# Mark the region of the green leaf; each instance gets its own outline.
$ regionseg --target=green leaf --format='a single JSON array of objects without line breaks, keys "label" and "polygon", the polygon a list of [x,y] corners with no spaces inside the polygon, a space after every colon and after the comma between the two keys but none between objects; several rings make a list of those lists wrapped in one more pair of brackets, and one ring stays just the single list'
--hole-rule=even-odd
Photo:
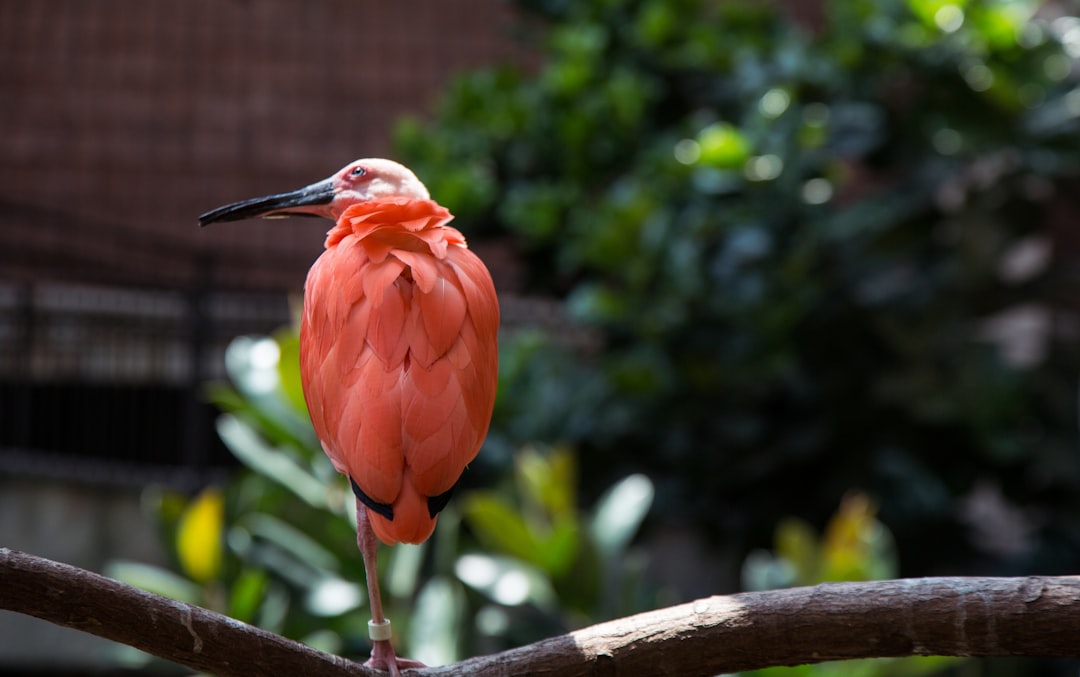
[{"label": "green leaf", "polygon": [[429,666],[447,665],[459,660],[459,647],[462,640],[465,603],[464,591],[458,583],[445,576],[437,576],[430,579],[418,593],[408,634],[410,651],[413,657]]},{"label": "green leaf", "polygon": [[542,507],[549,520],[573,518],[575,510],[575,494],[577,486],[576,465],[572,451],[567,448],[555,448],[545,453],[531,446],[522,450],[517,456],[515,466],[517,480],[523,495]]},{"label": "green leaf", "polygon": [[[422,543],[416,545],[403,543],[394,546],[391,552],[389,564],[385,571],[384,578],[387,593],[394,598],[406,599],[414,594],[421,582],[420,577],[424,554],[427,548],[427,543]],[[440,518],[440,525],[444,522]]]},{"label": "green leaf", "polygon": [[579,521],[576,515],[572,513],[562,516],[551,528],[546,538],[543,538],[538,555],[542,568],[553,576],[558,577],[570,572],[577,563],[577,559],[580,549],[580,534]]},{"label": "green leaf", "polygon": [[855,493],[845,497],[841,505],[828,524],[822,542],[822,574],[825,581],[872,580],[882,578],[892,578],[897,574],[891,534],[876,518],[876,506],[865,494]]},{"label": "green leaf", "polygon": [[300,641],[304,644],[325,653],[334,654],[341,654],[345,647],[345,642],[339,633],[329,629],[321,628],[302,637]]},{"label": "green leaf", "polygon": [[201,602],[201,587],[191,581],[171,571],[152,565],[124,560],[109,562],[105,569],[105,575],[138,588],[187,603],[197,604]]},{"label": "green leaf", "polygon": [[786,562],[794,569],[794,584],[811,585],[822,582],[820,577],[823,564],[821,560],[821,551],[817,535],[812,526],[803,520],[795,518],[786,518],[777,526],[774,538],[777,557]]},{"label": "green leaf", "polygon": [[251,536],[266,540],[292,555],[297,560],[327,575],[337,573],[340,569],[339,557],[306,533],[285,520],[267,513],[250,513],[243,517],[237,525],[247,529]]},{"label": "green leaf", "polygon": [[558,607],[558,598],[547,576],[538,568],[514,558],[494,556],[483,554],[465,554],[458,558],[453,571],[461,581],[486,595],[495,602],[507,606],[516,606],[530,602],[541,608],[550,610]]},{"label": "green leaf", "polygon": [[698,135],[697,141],[699,145],[699,161],[703,164],[722,169],[741,169],[743,165],[750,156],[750,145],[742,133],[733,125],[725,123],[714,123],[701,129]]},{"label": "green leaf", "polygon": [[314,615],[322,617],[333,617],[352,612],[361,606],[367,597],[362,585],[333,576],[329,576],[321,579],[307,591],[305,608]]},{"label": "green leaf", "polygon": [[752,550],[746,557],[743,563],[741,574],[742,584],[745,590],[758,591],[786,588],[802,582],[795,568],[789,560],[781,557],[776,557],[764,550]]},{"label": "green leaf", "polygon": [[280,389],[286,400],[300,417],[306,420],[308,412],[301,384],[299,361],[299,335],[291,329],[276,332],[274,338],[279,348],[279,357],[277,365]]},{"label": "green leaf", "polygon": [[310,505],[317,508],[327,508],[327,491],[325,485],[308,472],[296,462],[292,456],[281,448],[269,445],[260,437],[258,433],[235,416],[230,414],[220,416],[216,425],[219,436],[237,458],[251,469],[287,488]]},{"label": "green leaf", "polygon": [[537,564],[539,544],[523,519],[507,501],[493,492],[478,491],[471,494],[463,501],[463,516],[479,540],[492,550],[512,555],[524,561]]},{"label": "green leaf", "polygon": [[600,498],[594,511],[590,527],[592,537],[602,553],[610,557],[618,557],[633,538],[649,510],[655,493],[651,480],[643,474],[635,474],[625,478],[612,487]]},{"label": "green leaf", "polygon": [[921,675],[929,675],[940,674],[951,668],[955,668],[957,664],[967,659],[960,657],[936,656],[910,656],[893,659],[881,659],[884,664],[874,673],[874,677],[917,677]]},{"label": "green leaf", "polygon": [[[244,414],[257,421],[262,434],[276,443],[291,443],[300,448],[318,450],[319,446],[306,411],[306,405],[296,406],[292,400],[303,395],[295,392],[298,387],[298,374],[292,373],[292,365],[298,370],[298,357],[282,368],[282,348],[278,341],[269,337],[255,337],[241,336],[230,342],[225,355],[226,369],[240,396],[239,405],[234,397],[225,401],[232,406],[231,411]],[[286,351],[299,348],[283,338]],[[292,379],[288,387],[282,382],[283,374]]]},{"label": "green leaf", "polygon": [[266,572],[258,569],[245,567],[231,584],[229,597],[228,616],[244,622],[252,622],[265,594],[268,584],[268,577]]}]

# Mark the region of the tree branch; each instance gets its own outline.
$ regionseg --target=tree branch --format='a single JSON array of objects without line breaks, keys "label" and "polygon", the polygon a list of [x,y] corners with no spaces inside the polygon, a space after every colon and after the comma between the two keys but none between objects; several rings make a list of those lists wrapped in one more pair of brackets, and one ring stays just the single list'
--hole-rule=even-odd
[{"label": "tree branch", "polygon": [[5,548],[0,548],[0,608],[19,612],[125,644],[195,669],[224,677],[306,675],[337,677],[375,676],[384,674],[352,661],[316,650],[302,644],[199,607],[148,592],[83,569]]},{"label": "tree branch", "polygon": [[[712,675],[777,665],[792,665],[842,659],[919,655],[982,656],[1080,657],[1080,577],[1032,577],[1024,578],[936,578],[820,585],[813,587],[713,597],[608,622],[498,654],[470,659],[454,665],[416,671],[425,677],[457,675]],[[0,606],[118,641],[182,664],[220,675],[378,675],[360,664],[322,652],[203,609],[148,593],[84,570],[7,549],[0,549]]]}]

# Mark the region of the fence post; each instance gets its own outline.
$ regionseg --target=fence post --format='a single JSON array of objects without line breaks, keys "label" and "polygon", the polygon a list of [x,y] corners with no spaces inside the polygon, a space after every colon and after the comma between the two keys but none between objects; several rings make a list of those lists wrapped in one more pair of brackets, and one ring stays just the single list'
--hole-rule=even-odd
[{"label": "fence post", "polygon": [[214,332],[212,313],[209,305],[214,286],[215,259],[212,255],[203,253],[197,257],[195,279],[188,289],[187,300],[186,329],[185,333],[190,367],[184,387],[184,407],[181,446],[182,464],[197,475],[209,464],[209,446],[206,410],[203,400],[203,389],[207,376],[204,366],[209,344],[212,340]]}]

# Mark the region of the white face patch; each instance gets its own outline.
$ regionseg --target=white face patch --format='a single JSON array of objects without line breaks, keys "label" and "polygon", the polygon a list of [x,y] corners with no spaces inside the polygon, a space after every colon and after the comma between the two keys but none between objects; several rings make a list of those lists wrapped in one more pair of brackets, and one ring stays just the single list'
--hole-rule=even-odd
[{"label": "white face patch", "polygon": [[388,181],[381,176],[377,176],[368,182],[368,193],[371,198],[402,196],[401,186],[396,182]]},{"label": "white face patch", "polygon": [[[333,180],[337,191],[330,208],[332,217],[336,219],[349,205],[370,200],[388,198],[400,198],[425,200],[430,199],[430,194],[424,185],[409,169],[394,161],[378,158],[370,158],[355,161],[339,172]],[[352,173],[358,168],[362,168],[364,172],[357,174]]]}]

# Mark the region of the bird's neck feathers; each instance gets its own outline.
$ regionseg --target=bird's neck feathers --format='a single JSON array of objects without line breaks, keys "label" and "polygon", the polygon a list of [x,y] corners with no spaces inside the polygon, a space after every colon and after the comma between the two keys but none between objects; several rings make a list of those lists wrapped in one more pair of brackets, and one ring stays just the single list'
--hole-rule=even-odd
[{"label": "bird's neck feathers", "polygon": [[373,260],[381,260],[391,250],[428,251],[438,259],[445,258],[447,245],[466,246],[465,239],[459,231],[445,225],[454,218],[446,208],[431,200],[393,197],[369,200],[350,205],[341,215],[332,229],[328,232],[325,245],[327,249],[337,246],[348,237],[354,237]]}]

